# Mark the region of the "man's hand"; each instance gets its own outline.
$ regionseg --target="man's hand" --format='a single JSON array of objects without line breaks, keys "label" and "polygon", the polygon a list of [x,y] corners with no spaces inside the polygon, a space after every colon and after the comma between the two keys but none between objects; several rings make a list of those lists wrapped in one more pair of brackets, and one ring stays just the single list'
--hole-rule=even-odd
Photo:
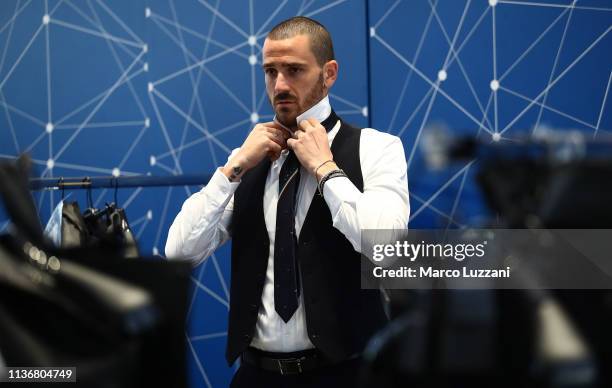
[{"label": "man's hand", "polygon": [[258,123],[250,133],[237,153],[223,168],[223,173],[231,180],[237,180],[245,172],[257,165],[263,158],[267,156],[273,161],[279,158],[282,150],[287,147],[286,141],[290,135],[286,129],[274,122]]},{"label": "man's hand", "polygon": [[[299,128],[293,134],[292,138],[287,140],[287,146],[294,151],[300,162],[311,174],[315,175],[315,169],[320,166],[326,161],[333,160],[333,156],[329,146],[329,142],[326,130],[319,122],[314,119],[300,121]],[[328,163],[319,170],[330,167],[337,168],[334,163]]]}]

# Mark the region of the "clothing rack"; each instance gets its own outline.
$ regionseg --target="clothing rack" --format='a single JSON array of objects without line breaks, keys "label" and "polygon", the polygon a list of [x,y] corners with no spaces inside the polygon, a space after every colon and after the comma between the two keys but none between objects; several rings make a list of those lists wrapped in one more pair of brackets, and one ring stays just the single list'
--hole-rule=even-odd
[{"label": "clothing rack", "polygon": [[131,176],[119,176],[69,177],[39,178],[32,178],[28,181],[30,190],[62,190],[110,188],[114,189],[123,188],[146,187],[185,186],[205,185],[210,180],[211,174],[198,174],[194,175],[156,176],[141,175]]}]

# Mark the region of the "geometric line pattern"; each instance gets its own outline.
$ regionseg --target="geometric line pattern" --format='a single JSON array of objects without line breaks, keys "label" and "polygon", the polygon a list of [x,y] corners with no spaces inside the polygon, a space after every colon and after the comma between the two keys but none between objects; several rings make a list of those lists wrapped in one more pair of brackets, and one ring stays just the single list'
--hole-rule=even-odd
[{"label": "geometric line pattern", "polygon": [[[402,138],[408,160],[412,227],[460,228],[481,223],[487,216],[473,178],[478,160],[436,170],[430,140],[460,135],[501,142],[548,128],[579,130],[595,138],[612,130],[609,91],[612,78],[612,8],[608,0],[553,0],[531,1],[476,0],[308,0],[238,1],[229,3],[218,0],[83,0],[6,0],[0,4],[0,157],[12,158],[25,151],[32,155],[37,177],[205,173],[224,163],[230,151],[239,145],[255,123],[272,119],[261,72],[261,49],[267,32],[275,23],[294,15],[312,16],[331,29],[341,73],[330,97],[335,110],[351,123],[387,131]],[[192,386],[226,386],[233,372],[223,361],[229,300],[229,249],[226,245],[193,271],[187,335]],[[126,209],[144,253],[161,254],[169,226],[185,198],[200,187],[120,189],[117,194],[120,205]],[[60,197],[53,190],[34,193],[41,219],[45,222]],[[93,192],[96,205],[115,200],[113,189]],[[74,191],[69,198],[86,205],[86,192]],[[0,231],[8,226],[0,213]]]}]

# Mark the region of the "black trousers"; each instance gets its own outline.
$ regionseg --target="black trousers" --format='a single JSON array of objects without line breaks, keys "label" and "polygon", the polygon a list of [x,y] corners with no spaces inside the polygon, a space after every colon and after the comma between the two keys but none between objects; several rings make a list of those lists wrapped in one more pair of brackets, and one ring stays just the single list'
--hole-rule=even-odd
[{"label": "black trousers", "polygon": [[319,388],[336,387],[348,387],[346,388],[358,387],[360,371],[361,358],[357,358],[322,367],[296,375],[282,375],[278,373],[265,370],[242,361],[229,386],[232,388],[307,388],[314,387]]}]

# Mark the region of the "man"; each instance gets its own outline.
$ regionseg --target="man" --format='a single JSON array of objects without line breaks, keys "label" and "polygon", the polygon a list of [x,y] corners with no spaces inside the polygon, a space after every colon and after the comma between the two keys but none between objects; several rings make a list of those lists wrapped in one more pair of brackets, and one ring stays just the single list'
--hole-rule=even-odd
[{"label": "man", "polygon": [[170,229],[166,249],[167,256],[202,261],[228,239],[232,237],[231,290],[226,358],[230,366],[240,356],[241,365],[232,382],[233,387],[326,386],[349,386],[357,381],[360,355],[369,337],[386,322],[379,291],[360,289],[361,229],[406,229],[409,211],[405,156],[401,141],[396,137],[370,129],[357,129],[346,124],[331,109],[327,93],[338,77],[338,64],[335,60],[331,38],[325,27],[310,18],[294,17],[279,24],[270,31],[263,45],[263,63],[267,92],[276,115],[274,121],[256,125],[239,149],[232,152],[226,165],[215,172],[208,185],[185,202]]}]

